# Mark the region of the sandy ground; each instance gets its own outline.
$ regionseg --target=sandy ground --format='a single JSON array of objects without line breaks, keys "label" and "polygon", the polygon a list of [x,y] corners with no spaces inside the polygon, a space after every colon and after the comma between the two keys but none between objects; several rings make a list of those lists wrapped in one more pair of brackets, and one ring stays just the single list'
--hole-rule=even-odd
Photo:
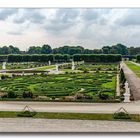
[{"label": "sandy ground", "polygon": [[33,109],[38,112],[65,112],[82,113],[113,113],[121,107],[123,107],[130,113],[139,113],[140,115],[140,101],[128,103],[77,103],[59,102],[21,102],[7,101],[3,101],[1,102],[0,103],[0,110],[3,111],[20,111],[27,105],[31,107]]},{"label": "sandy ground", "polygon": [[72,120],[54,119],[40,119],[22,118],[0,118],[0,132],[140,132],[140,123],[138,122],[131,122],[113,121],[105,121],[87,120]]}]

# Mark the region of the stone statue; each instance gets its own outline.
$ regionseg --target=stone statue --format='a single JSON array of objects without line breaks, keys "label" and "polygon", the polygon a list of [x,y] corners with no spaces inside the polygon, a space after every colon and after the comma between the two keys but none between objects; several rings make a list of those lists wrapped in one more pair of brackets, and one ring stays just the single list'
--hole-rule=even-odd
[{"label": "stone statue", "polygon": [[48,62],[50,67],[51,64],[51,61]]},{"label": "stone statue", "polygon": [[124,98],[124,102],[130,102],[130,90],[127,80],[125,83],[125,89]]},{"label": "stone statue", "polygon": [[72,63],[72,70],[75,70],[75,65],[73,60]]},{"label": "stone statue", "polygon": [[5,70],[6,68],[6,62],[3,62],[2,69]]},{"label": "stone statue", "polygon": [[56,64],[56,71],[58,72],[59,71],[58,66],[58,64]]}]

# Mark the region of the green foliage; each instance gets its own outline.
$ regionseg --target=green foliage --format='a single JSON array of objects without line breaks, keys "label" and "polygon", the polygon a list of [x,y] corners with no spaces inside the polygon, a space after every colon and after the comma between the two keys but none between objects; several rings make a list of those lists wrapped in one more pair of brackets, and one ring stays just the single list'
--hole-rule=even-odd
[{"label": "green foliage", "polygon": [[7,97],[10,98],[16,98],[17,97],[17,93],[16,95],[14,91],[9,91]]},{"label": "green foliage", "polygon": [[108,100],[109,99],[109,95],[108,94],[100,93],[99,96],[100,99],[103,100]]},{"label": "green foliage", "polygon": [[137,62],[140,62],[140,55],[137,55],[136,58]]},{"label": "green foliage", "polygon": [[30,91],[25,92],[24,90],[23,94],[23,98],[33,98],[33,93]]},{"label": "green foliage", "polygon": [[121,61],[121,55],[113,55],[109,54],[111,55],[99,54],[100,55],[94,54],[78,54],[73,56],[74,61],[79,61],[92,62],[90,63],[97,62],[102,62],[106,63],[111,62],[117,62]]},{"label": "green foliage", "polygon": [[[106,74],[106,73],[101,72],[99,73],[84,73],[70,74],[50,75],[42,75],[26,76],[11,78],[6,79],[0,81],[0,88],[1,92],[7,92],[11,90],[15,92],[18,96],[20,98],[22,97],[28,99],[26,98],[31,98],[31,99],[36,96],[44,96],[56,98],[64,96],[73,96],[83,88],[82,94],[86,95],[85,96],[90,94],[91,96],[89,97],[92,97],[96,95],[98,95],[99,91],[103,91],[103,93],[107,94],[113,98],[115,93],[114,79],[113,81],[111,77],[115,77],[115,73]],[[105,84],[109,83],[110,87],[102,87],[103,84]],[[93,98],[89,98],[89,100],[92,99]]]},{"label": "green foliage", "polygon": [[114,45],[110,47],[111,46],[105,46],[102,48],[103,54],[118,54],[127,55],[128,54],[128,50],[127,47],[121,44],[116,44],[118,45]]},{"label": "green foliage", "polygon": [[2,81],[3,80],[9,77],[10,76],[6,75],[2,74],[1,77]]},{"label": "green foliage", "polygon": [[125,75],[123,69],[121,69],[120,72],[120,81],[123,85],[124,84],[126,80]]},{"label": "green foliage", "polygon": [[114,119],[131,119],[130,115],[128,113],[122,112],[117,112],[119,113],[114,113],[113,116]]},{"label": "green foliage", "polygon": [[36,112],[32,112],[27,110],[22,112],[21,112],[16,115],[19,117],[32,117],[36,115],[37,113]]},{"label": "green foliage", "polygon": [[104,46],[100,49],[87,49],[81,46],[64,46],[56,48],[51,48],[51,46],[47,44],[45,44],[42,46],[30,46],[27,51],[22,51],[18,48],[11,45],[10,46],[6,46],[0,47],[0,54],[31,54],[67,54],[71,55],[78,54],[113,54],[130,55],[135,55],[140,54],[140,47],[132,47],[128,48],[128,47],[122,44],[118,43],[118,44],[110,46]]}]

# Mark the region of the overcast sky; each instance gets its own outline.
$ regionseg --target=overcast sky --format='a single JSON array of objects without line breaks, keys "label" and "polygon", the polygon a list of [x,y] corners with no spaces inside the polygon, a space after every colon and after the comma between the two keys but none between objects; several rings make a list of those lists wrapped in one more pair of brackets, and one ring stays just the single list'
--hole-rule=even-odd
[{"label": "overcast sky", "polygon": [[128,46],[140,46],[140,9],[63,9],[53,9],[50,8],[46,9],[0,9],[0,46],[9,45],[13,45],[20,48],[22,50],[26,50],[29,46],[38,45],[42,46],[44,44],[49,44],[53,48],[62,46],[67,45],[74,45],[78,46],[79,45],[91,49],[100,48],[106,45],[112,45],[117,43],[121,43]]}]

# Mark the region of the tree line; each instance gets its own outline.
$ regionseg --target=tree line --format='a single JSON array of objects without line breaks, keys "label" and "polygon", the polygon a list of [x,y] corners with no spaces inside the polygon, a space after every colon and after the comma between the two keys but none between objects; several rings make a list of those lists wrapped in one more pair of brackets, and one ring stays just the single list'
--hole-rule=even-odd
[{"label": "tree line", "polygon": [[18,48],[11,45],[7,47],[7,46],[0,47],[0,54],[31,54],[67,54],[71,55],[78,54],[113,54],[130,55],[135,55],[140,54],[140,47],[128,47],[122,44],[118,44],[110,46],[104,46],[100,49],[87,49],[81,46],[64,46],[56,48],[52,48],[50,45],[46,44],[42,46],[30,46],[27,51],[22,51]]},{"label": "tree line", "polygon": [[31,54],[33,55],[27,54],[11,54],[9,55],[0,55],[0,59],[1,63],[3,61],[12,62],[10,63],[15,62],[47,62],[51,61],[52,63],[67,62],[71,62],[72,60],[77,61],[94,62],[117,62],[121,61],[121,55],[117,55],[109,54],[111,55],[105,54],[77,54],[73,55],[63,54],[64,55],[58,54]]}]

